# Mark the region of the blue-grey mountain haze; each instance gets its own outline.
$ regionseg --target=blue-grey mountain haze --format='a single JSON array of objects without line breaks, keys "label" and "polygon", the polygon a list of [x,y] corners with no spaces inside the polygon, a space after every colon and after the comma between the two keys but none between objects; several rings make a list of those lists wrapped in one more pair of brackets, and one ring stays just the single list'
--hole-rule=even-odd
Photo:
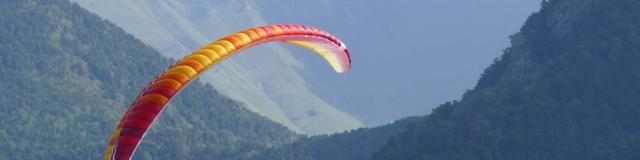
[{"label": "blue-grey mountain haze", "polygon": [[318,56],[300,48],[275,45],[251,49],[225,62],[211,73],[204,76],[203,81],[211,83],[222,92],[247,104],[248,108],[299,132],[312,134],[333,133],[358,127],[363,123],[367,126],[376,126],[407,116],[428,114],[433,108],[444,102],[456,99],[475,84],[480,74],[508,45],[508,36],[516,32],[530,14],[538,9],[540,0],[422,0],[393,1],[373,0],[281,0],[277,1],[255,0],[127,1],[74,0],[86,8],[115,23],[142,40],[159,49],[166,57],[179,57],[207,42],[226,33],[256,25],[280,23],[296,23],[314,26],[327,30],[344,40],[353,55],[353,68],[348,74],[336,75]]},{"label": "blue-grey mountain haze", "polygon": [[[283,0],[276,3],[269,1],[256,1],[259,11],[268,23],[297,23],[315,26],[328,30],[344,40],[352,53],[353,67],[349,73],[337,76],[325,67],[328,67],[314,55],[302,54],[293,54],[307,65],[300,72],[317,94],[338,108],[360,119],[367,125],[371,126],[389,122],[406,116],[427,114],[435,107],[447,101],[457,99],[468,89],[472,88],[482,72],[509,44],[508,37],[519,29],[529,15],[540,8],[540,0],[418,0],[396,1],[370,0],[329,0],[313,1]],[[304,52],[295,47],[288,47],[295,52]]]}]

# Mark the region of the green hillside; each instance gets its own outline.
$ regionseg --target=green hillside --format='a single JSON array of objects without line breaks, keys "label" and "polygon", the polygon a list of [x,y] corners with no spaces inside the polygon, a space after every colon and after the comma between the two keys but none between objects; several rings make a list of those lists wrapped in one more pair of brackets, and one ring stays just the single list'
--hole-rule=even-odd
[{"label": "green hillside", "polygon": [[[292,54],[314,54],[307,50],[297,53],[290,52],[281,45],[272,43],[253,47],[219,64],[211,71],[204,74],[200,78],[203,82],[212,84],[221,93],[245,104],[247,108],[287,127],[296,132],[313,135],[324,134],[329,134],[362,127],[364,125],[358,119],[337,109],[314,93],[305,80],[298,72],[305,65]],[[144,42],[159,50],[162,55],[174,58],[184,56],[188,53],[213,40],[242,29],[266,24],[257,8],[259,7],[251,0],[216,1],[208,0],[195,0],[185,1],[165,0],[143,1],[119,0],[72,0],[88,10],[114,23]],[[323,64],[324,69],[331,71],[329,67]]]},{"label": "green hillside", "polygon": [[640,159],[640,110],[640,31],[640,2],[632,0],[554,0],[543,2],[541,11],[533,14],[519,32],[511,37],[512,46],[504,50],[504,54],[485,70],[476,87],[464,94],[463,98],[439,106],[432,114],[407,120],[401,120],[393,124],[375,128],[358,130],[335,135],[306,138],[291,144],[274,148],[260,154],[265,159],[323,159],[424,160],[597,160],[605,159],[628,160]]},{"label": "green hillside", "polygon": [[329,135],[324,135],[302,138],[293,143],[267,149],[261,152],[250,159],[275,160],[285,159],[290,160],[366,160],[371,158],[371,155],[386,143],[389,137],[396,136],[405,131],[405,128],[417,124],[421,119],[415,117],[399,120],[394,123],[378,127],[368,128],[362,128],[341,133]]},{"label": "green hillside", "polygon": [[[338,160],[342,159],[405,160],[421,159],[434,160],[596,160],[605,159],[628,160],[640,159],[640,89],[640,2],[635,0],[552,0],[543,2],[541,11],[533,14],[519,32],[511,37],[512,46],[504,50],[504,54],[485,70],[476,87],[464,94],[462,99],[441,105],[430,115],[405,119],[389,125],[367,129],[360,129],[338,134],[300,138],[282,126],[248,110],[241,104],[215,91],[212,86],[195,81],[173,101],[143,142],[134,159],[263,159]],[[115,125],[135,94],[156,74],[172,62],[117,27],[65,0],[26,0],[18,1],[0,0],[0,132],[0,159],[99,159]]]},{"label": "green hillside", "polygon": [[[156,51],[114,25],[65,0],[22,0],[18,1],[0,0],[0,100],[0,159],[97,159],[101,158],[107,142],[121,115],[140,89],[157,74],[173,62],[163,57]],[[284,127],[247,110],[240,104],[216,92],[212,86],[198,82],[194,82],[172,101],[169,107],[160,117],[141,145],[134,159],[230,159],[237,156],[252,154],[260,148],[273,146],[290,141],[297,136]]]},{"label": "green hillside", "polygon": [[518,34],[511,37],[512,45],[492,66],[487,69],[474,89],[466,93],[461,100],[445,104],[439,107],[421,123],[410,128],[400,136],[390,139],[388,144],[375,154],[374,160],[400,159],[407,160],[421,159],[436,160],[598,160],[606,159],[629,160],[640,159],[640,86],[640,1],[634,0],[553,0],[543,2],[541,11],[532,15]]}]

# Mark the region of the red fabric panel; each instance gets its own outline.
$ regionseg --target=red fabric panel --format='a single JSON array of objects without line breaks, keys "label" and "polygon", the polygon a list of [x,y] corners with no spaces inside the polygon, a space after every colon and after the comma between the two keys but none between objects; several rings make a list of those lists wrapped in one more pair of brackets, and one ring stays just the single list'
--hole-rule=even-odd
[{"label": "red fabric panel", "polygon": [[147,120],[133,119],[127,119],[123,126],[123,128],[133,128],[142,129],[146,129],[150,126],[151,122],[145,121]]},{"label": "red fabric panel", "polygon": [[[152,83],[149,87],[149,89],[159,87],[167,87],[171,88],[175,90],[178,90],[184,85],[176,80],[170,79],[160,79],[162,80],[157,80]],[[167,96],[166,98],[168,98]]]},{"label": "red fabric panel", "polygon": [[321,32],[317,29],[313,27],[307,27],[308,30],[311,35],[322,37],[323,36]]},{"label": "red fabric panel", "polygon": [[116,146],[116,153],[119,154],[130,155],[135,148],[136,145],[121,144],[118,144],[117,148]]},{"label": "red fabric panel", "polygon": [[[151,103],[160,105],[164,106],[168,101],[169,100],[168,97],[164,97],[163,95],[157,94],[147,94],[149,95],[145,95],[140,98],[137,99],[138,103]],[[176,90],[180,88],[177,86],[179,82],[173,80],[167,81],[162,80],[164,81],[160,82],[156,82],[149,87],[150,88],[154,88],[163,86],[164,87],[171,87],[172,89],[176,88]],[[172,81],[176,82],[174,83],[170,82]]]},{"label": "red fabric panel", "polygon": [[118,142],[117,146],[118,150],[116,151],[126,153],[127,150],[119,150],[122,148],[128,146],[126,145],[131,145],[135,146],[139,142],[140,138],[131,136],[120,136],[118,140]]},{"label": "red fabric panel", "polygon": [[131,155],[132,154],[118,154],[115,156],[115,160],[129,160],[129,159]]},{"label": "red fabric panel", "polygon": [[307,35],[311,35],[311,33],[309,29],[305,26],[301,25],[298,25],[298,27],[301,32],[301,34]]},{"label": "red fabric panel", "polygon": [[290,28],[288,27],[290,26],[284,25],[276,25],[279,27],[283,30],[283,34],[285,35],[289,35],[293,34]]},{"label": "red fabric panel", "polygon": [[152,122],[155,118],[157,114],[149,112],[143,111],[135,111],[129,114],[127,120],[131,120],[136,119],[145,120],[149,122]]},{"label": "red fabric panel", "polygon": [[167,87],[156,87],[158,88],[153,88],[146,91],[143,95],[152,94],[159,94],[164,96],[168,98],[173,97],[175,95],[176,91],[171,88]]},{"label": "red fabric panel", "polygon": [[137,137],[142,138],[142,137],[146,131],[146,130],[139,129],[133,128],[122,128],[120,134],[120,136],[126,136]]},{"label": "red fabric panel", "polygon": [[152,113],[157,114],[161,111],[163,107],[161,105],[150,103],[139,103],[141,104],[137,104],[133,107],[133,111],[144,111]]},{"label": "red fabric panel", "polygon": [[288,25],[284,25],[288,27],[291,33],[291,34],[298,35],[302,33],[302,32],[298,26],[296,25],[286,24]]},{"label": "red fabric panel", "polygon": [[276,36],[276,33],[271,26],[264,26],[266,27],[261,27],[261,29],[262,29],[267,33],[267,37],[264,38],[266,38]]}]

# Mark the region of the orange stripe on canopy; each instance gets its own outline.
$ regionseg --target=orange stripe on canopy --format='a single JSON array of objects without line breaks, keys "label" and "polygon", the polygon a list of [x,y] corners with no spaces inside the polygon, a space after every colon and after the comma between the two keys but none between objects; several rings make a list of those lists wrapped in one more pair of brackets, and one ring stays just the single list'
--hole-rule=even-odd
[{"label": "orange stripe on canopy", "polygon": [[124,115],[117,127],[105,152],[105,160],[129,160],[151,125],[164,108],[168,101],[183,88],[193,79],[222,60],[232,55],[243,48],[247,48],[253,46],[263,43],[276,41],[298,45],[310,49],[323,57],[333,68],[336,72],[340,73],[348,71],[351,65],[351,58],[347,48],[343,42],[327,32],[312,27],[292,24],[286,24],[282,25],[270,25],[247,29],[224,37],[209,44],[180,60],[169,68],[145,87]]}]

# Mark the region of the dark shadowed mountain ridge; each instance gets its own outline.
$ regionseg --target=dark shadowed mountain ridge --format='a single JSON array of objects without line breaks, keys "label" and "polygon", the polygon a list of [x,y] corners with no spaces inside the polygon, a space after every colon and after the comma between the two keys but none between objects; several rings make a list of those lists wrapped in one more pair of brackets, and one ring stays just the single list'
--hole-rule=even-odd
[{"label": "dark shadowed mountain ridge", "polygon": [[455,101],[439,106],[431,115],[425,116],[421,123],[408,128],[406,132],[396,137],[389,139],[387,144],[373,156],[375,160],[393,159],[482,160],[508,160],[512,159],[527,160],[559,159],[568,160],[610,159],[640,159],[640,138],[640,106],[640,53],[640,2],[633,0],[553,0],[543,2],[541,11],[533,14],[519,32],[511,37],[512,44],[496,62],[485,71],[475,88],[467,92],[460,101]]}]

